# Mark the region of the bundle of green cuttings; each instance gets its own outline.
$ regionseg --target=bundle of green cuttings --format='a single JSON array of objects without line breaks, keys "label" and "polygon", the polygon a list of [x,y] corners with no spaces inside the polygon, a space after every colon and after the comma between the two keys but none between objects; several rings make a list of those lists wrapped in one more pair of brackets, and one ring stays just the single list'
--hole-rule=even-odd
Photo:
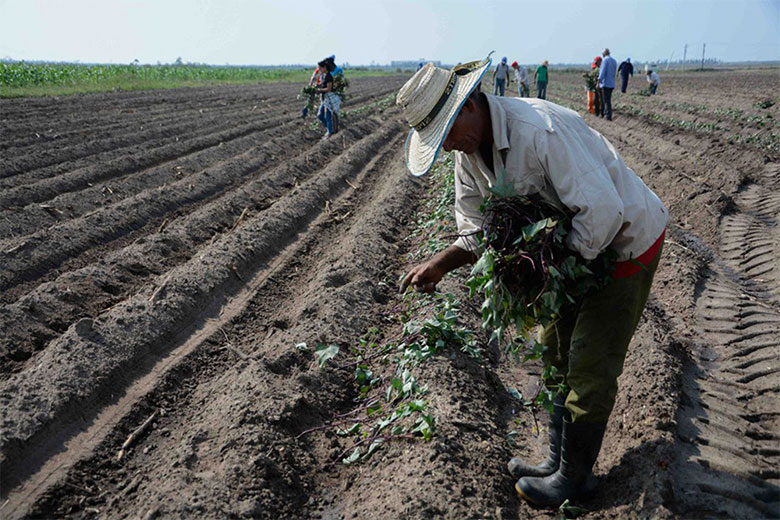
[{"label": "bundle of green cuttings", "polygon": [[304,86],[301,90],[298,96],[298,99],[307,99],[307,104],[305,108],[308,111],[312,111],[314,108],[314,103],[317,93],[317,87],[313,86]]},{"label": "bundle of green cuttings", "polygon": [[586,89],[590,91],[595,91],[598,85],[598,69],[593,70],[582,74],[585,79],[586,85]]},{"label": "bundle of green cuttings", "polygon": [[[472,297],[478,293],[484,298],[481,307],[483,328],[493,331],[491,338],[505,345],[506,351],[523,360],[539,359],[546,347],[530,339],[532,330],[538,325],[546,326],[556,320],[579,301],[588,292],[605,286],[614,268],[615,253],[608,250],[589,262],[565,246],[565,240],[571,229],[572,215],[537,196],[514,196],[511,186],[499,180],[499,188],[483,204],[484,223],[479,234],[484,251],[475,265],[467,282]],[[509,333],[512,339],[504,344],[504,338]]]},{"label": "bundle of green cuttings", "polygon": [[349,83],[346,77],[342,74],[337,74],[334,78],[333,88],[333,92],[340,96],[342,99],[342,103],[345,99],[345,90],[349,87]]}]

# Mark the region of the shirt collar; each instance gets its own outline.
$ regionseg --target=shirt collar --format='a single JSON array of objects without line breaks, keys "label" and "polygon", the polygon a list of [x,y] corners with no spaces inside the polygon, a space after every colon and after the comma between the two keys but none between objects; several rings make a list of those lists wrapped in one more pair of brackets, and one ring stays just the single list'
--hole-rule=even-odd
[{"label": "shirt collar", "polygon": [[500,151],[509,148],[509,142],[507,130],[507,118],[505,110],[498,101],[496,97],[488,94],[486,96],[490,112],[494,143],[496,149]]}]

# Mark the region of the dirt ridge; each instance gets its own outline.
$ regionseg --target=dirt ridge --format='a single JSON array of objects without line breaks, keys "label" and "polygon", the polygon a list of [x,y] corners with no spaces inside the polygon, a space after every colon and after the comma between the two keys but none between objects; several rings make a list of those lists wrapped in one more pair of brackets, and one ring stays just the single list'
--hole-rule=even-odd
[{"label": "dirt ridge", "polygon": [[[198,257],[172,270],[156,283],[164,288],[153,302],[151,296],[141,295],[133,296],[94,320],[85,318],[72,326],[45,350],[34,366],[0,384],[0,401],[9,413],[3,420],[0,448],[6,479],[20,470],[19,464],[26,459],[25,447],[33,446],[45,436],[50,425],[68,421],[68,414],[80,411],[79,404],[95,399],[106,387],[122,380],[122,373],[142,356],[165,345],[165,340],[185,325],[187,320],[202,319],[204,302],[208,312],[214,312],[214,306],[240,287],[242,278],[267,262],[324,208],[324,202],[349,186],[344,182],[354,176],[361,167],[361,161],[353,159],[345,164],[333,163],[318,177],[309,181],[285,204],[279,204],[274,216],[252,219],[201,251]],[[34,401],[40,412],[34,417],[26,416],[23,412]],[[46,386],[59,388],[55,395],[43,390]]]}]

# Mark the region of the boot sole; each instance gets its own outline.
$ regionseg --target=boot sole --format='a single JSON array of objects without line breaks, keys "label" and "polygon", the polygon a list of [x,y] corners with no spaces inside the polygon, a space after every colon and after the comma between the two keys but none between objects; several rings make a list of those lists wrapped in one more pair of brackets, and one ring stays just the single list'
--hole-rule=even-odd
[{"label": "boot sole", "polygon": [[531,499],[526,495],[523,492],[518,485],[519,481],[516,483],[514,487],[520,498],[524,500],[530,504],[534,506],[538,507],[541,505]]},{"label": "boot sole", "polygon": [[[533,500],[524,493],[518,485],[519,481],[514,486],[517,493],[521,499],[525,501],[530,505],[537,508],[554,508],[557,506],[551,506],[542,504]],[[572,498],[580,498],[583,496],[588,496],[593,493],[598,483],[597,479],[591,475],[588,483],[584,489],[583,492]]]}]

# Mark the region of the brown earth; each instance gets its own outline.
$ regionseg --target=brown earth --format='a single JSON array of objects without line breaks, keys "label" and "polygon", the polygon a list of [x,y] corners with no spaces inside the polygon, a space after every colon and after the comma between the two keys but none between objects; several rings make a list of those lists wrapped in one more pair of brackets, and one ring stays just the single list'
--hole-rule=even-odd
[{"label": "brown earth", "polygon": [[[453,348],[417,367],[439,430],[430,442],[410,438],[387,443],[370,459],[349,467],[340,462],[352,443],[324,425],[355,408],[353,345],[373,326],[384,337],[398,336],[403,303],[396,293],[397,279],[411,264],[420,238],[411,238],[414,211],[426,211],[430,182],[408,178],[400,158],[406,127],[390,101],[404,77],[355,80],[345,107],[343,130],[329,141],[300,117],[295,85],[225,87],[0,101],[3,137],[0,165],[0,404],[0,488],[2,517],[211,518],[524,518],[553,516],[519,503],[504,465],[513,454],[540,459],[546,433],[508,390],[534,391],[539,368],[500,361],[479,334],[485,353],[482,363]],[[668,239],[649,303],[626,360],[619,396],[596,469],[602,483],[594,497],[582,503],[588,518],[774,518],[779,516],[780,264],[777,69],[665,74],[657,97],[637,96],[643,78],[634,78],[628,94],[614,94],[616,113],[612,123],[585,114],[586,121],[611,140],[637,174],[662,197],[671,212]],[[549,99],[580,110],[585,101],[580,76],[551,73]],[[476,330],[480,321],[463,288],[464,272],[447,278],[440,288],[460,298],[464,325]],[[341,353],[322,370],[303,344],[339,344]],[[117,457],[127,437],[153,416],[132,445]]]}]

